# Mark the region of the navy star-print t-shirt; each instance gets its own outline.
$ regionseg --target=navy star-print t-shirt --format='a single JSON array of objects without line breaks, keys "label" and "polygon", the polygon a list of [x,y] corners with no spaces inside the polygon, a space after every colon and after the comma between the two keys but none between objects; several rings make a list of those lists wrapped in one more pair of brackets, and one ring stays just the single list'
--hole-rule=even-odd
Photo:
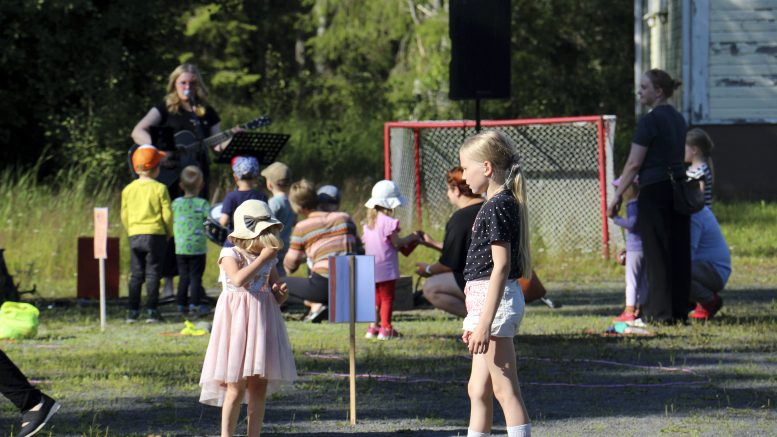
[{"label": "navy star-print t-shirt", "polygon": [[519,252],[520,246],[520,206],[510,190],[502,190],[485,202],[478,213],[473,226],[472,239],[468,252],[464,272],[464,278],[468,281],[489,277],[493,269],[493,261],[491,249],[492,242],[509,242],[511,255],[509,279],[516,279],[522,276],[520,256]]}]

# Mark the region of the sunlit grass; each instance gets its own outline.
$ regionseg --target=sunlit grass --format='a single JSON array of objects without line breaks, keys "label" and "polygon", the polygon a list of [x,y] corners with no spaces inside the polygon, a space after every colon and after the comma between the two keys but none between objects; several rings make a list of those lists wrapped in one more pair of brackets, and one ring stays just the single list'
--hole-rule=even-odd
[{"label": "sunlit grass", "polygon": [[[35,177],[36,169],[18,173],[8,170],[0,172],[0,247],[4,247],[7,266],[23,290],[37,284],[39,297],[50,298],[74,297],[76,293],[77,237],[93,235],[93,208],[108,206],[110,213],[109,236],[120,238],[120,294],[125,296],[129,261],[126,234],[120,223],[120,188],[111,180],[95,183],[76,171],[63,171],[50,183],[38,183]],[[777,204],[764,202],[739,202],[727,204],[717,201],[714,208],[733,255],[732,285],[764,285],[777,283]],[[536,272],[545,282],[576,283],[616,282],[623,281],[623,268],[595,253],[555,253],[537,252],[533,254]],[[351,212],[360,234],[365,211],[363,204],[369,197],[371,184],[360,181],[351,181],[341,185],[343,196],[342,210]],[[414,272],[416,262],[435,262],[440,253],[424,247],[420,247],[408,257],[400,256],[401,271],[408,276]],[[208,242],[208,259],[204,280],[205,287],[215,287],[218,274],[216,260],[220,248]],[[435,238],[441,240],[444,232],[443,226],[430,226],[424,229]],[[414,230],[404,227],[403,232]]]}]

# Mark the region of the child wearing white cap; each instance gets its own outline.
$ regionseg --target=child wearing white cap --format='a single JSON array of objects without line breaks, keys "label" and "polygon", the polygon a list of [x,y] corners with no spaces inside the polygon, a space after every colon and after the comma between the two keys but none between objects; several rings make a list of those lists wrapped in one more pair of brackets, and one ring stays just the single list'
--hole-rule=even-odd
[{"label": "child wearing white cap", "polygon": [[404,204],[405,200],[395,183],[389,180],[382,180],[375,184],[372,190],[371,197],[364,205],[368,208],[366,222],[363,227],[363,239],[366,255],[375,256],[376,310],[380,323],[380,329],[375,323],[371,323],[364,338],[376,338],[383,340],[402,337],[391,325],[396,280],[400,277],[397,250],[401,248],[418,242],[418,236],[415,232],[400,238],[399,233],[400,229],[399,221],[393,217],[394,209]]}]

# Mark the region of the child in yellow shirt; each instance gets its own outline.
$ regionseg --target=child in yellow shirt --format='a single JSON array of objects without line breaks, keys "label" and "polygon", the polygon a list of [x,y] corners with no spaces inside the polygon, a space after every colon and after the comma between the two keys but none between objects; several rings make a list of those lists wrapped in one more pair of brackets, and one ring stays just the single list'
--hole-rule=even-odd
[{"label": "child in yellow shirt", "polygon": [[129,302],[126,323],[136,323],[140,316],[140,295],[143,282],[146,282],[147,296],[146,306],[147,310],[146,323],[159,322],[161,318],[157,309],[162,262],[168,238],[173,236],[173,222],[170,198],[166,186],[155,180],[159,174],[159,162],[166,155],[151,145],[142,145],[132,155],[132,164],[139,178],[129,184],[122,190],[121,207],[121,221],[128,233],[130,248]]}]

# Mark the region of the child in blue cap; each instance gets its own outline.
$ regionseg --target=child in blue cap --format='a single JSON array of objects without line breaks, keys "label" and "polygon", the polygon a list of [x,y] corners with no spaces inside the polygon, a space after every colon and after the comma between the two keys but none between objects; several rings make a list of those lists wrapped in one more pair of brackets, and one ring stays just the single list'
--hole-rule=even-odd
[{"label": "child in blue cap", "polygon": [[[265,194],[256,189],[260,173],[260,167],[257,159],[252,156],[236,156],[232,161],[233,176],[236,186],[236,190],[227,193],[223,201],[219,222],[231,232],[234,228],[233,219],[234,211],[246,200],[253,199],[267,202],[267,198]],[[232,243],[227,238],[224,247],[231,247]]]}]

